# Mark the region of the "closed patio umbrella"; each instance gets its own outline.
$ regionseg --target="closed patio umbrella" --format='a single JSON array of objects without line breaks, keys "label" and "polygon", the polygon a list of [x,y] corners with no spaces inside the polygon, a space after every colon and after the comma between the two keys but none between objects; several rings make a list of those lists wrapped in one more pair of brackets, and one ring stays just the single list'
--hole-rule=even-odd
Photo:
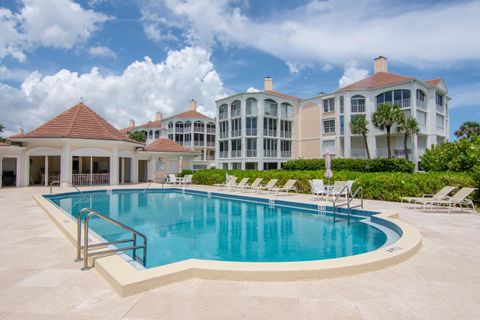
[{"label": "closed patio umbrella", "polygon": [[331,170],[331,159],[330,154],[328,151],[324,154],[325,164],[325,170],[324,175],[329,181],[330,184],[330,180],[333,176],[333,174]]}]

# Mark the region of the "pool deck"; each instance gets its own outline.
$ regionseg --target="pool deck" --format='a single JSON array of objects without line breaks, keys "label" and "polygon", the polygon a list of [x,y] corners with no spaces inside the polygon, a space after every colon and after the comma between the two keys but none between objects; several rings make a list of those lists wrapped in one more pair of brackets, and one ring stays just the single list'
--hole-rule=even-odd
[{"label": "pool deck", "polygon": [[[71,244],[35,202],[31,195],[48,193],[48,188],[0,189],[0,220],[2,224],[0,235],[0,319],[237,319],[480,319],[480,216],[469,213],[419,212],[398,203],[366,201],[365,209],[398,212],[402,220],[417,228],[423,235],[423,246],[415,256],[400,264],[378,271],[333,279],[268,283],[193,279],[173,284],[122,299],[95,270],[80,272],[80,263],[73,262],[75,252]],[[308,195],[268,196],[277,199],[311,201]]]}]

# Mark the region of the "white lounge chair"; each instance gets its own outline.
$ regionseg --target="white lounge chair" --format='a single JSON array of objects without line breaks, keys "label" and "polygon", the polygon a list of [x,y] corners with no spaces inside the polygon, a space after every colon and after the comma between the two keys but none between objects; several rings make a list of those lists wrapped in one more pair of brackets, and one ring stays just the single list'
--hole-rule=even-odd
[{"label": "white lounge chair", "polygon": [[445,186],[435,194],[425,194],[421,197],[402,197],[400,202],[417,203],[421,204],[429,201],[444,200],[448,200],[448,196],[453,190],[457,189],[457,187],[449,186]]},{"label": "white lounge chair", "polygon": [[456,207],[457,205],[463,210],[463,206],[472,206],[473,211],[476,212],[475,206],[472,200],[466,198],[477,189],[474,188],[465,187],[461,189],[450,198],[446,200],[431,200],[423,202],[423,210],[429,203],[431,208],[435,205],[444,205],[448,206],[448,212],[450,213],[452,207]]},{"label": "white lounge chair", "polygon": [[179,180],[179,184],[184,186],[191,185],[192,183],[192,179],[193,175],[191,174],[187,175],[186,175],[182,178],[184,179]]},{"label": "white lounge chair", "polygon": [[269,189],[267,189],[271,192],[277,193],[277,195],[281,193],[279,192],[286,192],[287,194],[291,191],[296,191],[297,190],[295,186],[294,186],[297,181],[296,179],[291,179],[287,181],[283,187],[273,187]]},{"label": "white lounge chair", "polygon": [[243,178],[238,184],[231,186],[231,189],[236,190],[240,190],[246,187],[249,180],[249,178]]},{"label": "white lounge chair", "polygon": [[169,184],[178,184],[178,181],[175,174],[168,174],[167,177],[166,183]]},{"label": "white lounge chair", "polygon": [[247,190],[253,190],[259,186],[260,186],[260,184],[263,180],[263,178],[256,178],[252,184],[251,185],[247,185],[242,189]]},{"label": "white lounge chair", "polygon": [[267,191],[275,186],[278,181],[278,179],[270,179],[265,186],[260,185],[256,187],[252,188],[252,190],[260,192],[265,191]]},{"label": "white lounge chair", "polygon": [[215,184],[214,185],[214,186],[219,188],[228,187],[226,188],[233,186],[231,185],[236,185],[236,183],[237,177],[236,177],[232,175],[227,175],[225,183]]},{"label": "white lounge chair", "polygon": [[343,189],[346,186],[347,182],[345,181],[335,181],[332,189],[329,190],[328,195],[333,198],[337,197],[342,191],[345,192]]},{"label": "white lounge chair", "polygon": [[[311,189],[311,193],[315,196],[320,197],[321,195],[324,199],[328,194],[327,189],[326,189],[322,179],[314,179],[309,181]],[[319,199],[317,198],[313,197],[315,198],[313,199]]]}]

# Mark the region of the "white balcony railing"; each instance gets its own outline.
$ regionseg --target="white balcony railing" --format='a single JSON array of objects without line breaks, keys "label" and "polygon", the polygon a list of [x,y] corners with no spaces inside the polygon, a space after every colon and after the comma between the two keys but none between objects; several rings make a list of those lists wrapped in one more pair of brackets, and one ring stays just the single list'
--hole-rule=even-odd
[{"label": "white balcony railing", "polygon": [[184,128],[180,127],[176,127],[175,130],[176,133],[183,133],[184,132]]},{"label": "white balcony railing", "polygon": [[366,159],[367,157],[366,150],[364,149],[351,149],[351,158],[356,159]]},{"label": "white balcony railing", "polygon": [[292,156],[292,152],[290,151],[286,151],[282,150],[281,153],[281,157],[284,158],[291,158]]},{"label": "white balcony railing", "polygon": [[105,185],[109,185],[110,183],[110,173],[94,173],[92,174],[72,174],[72,184],[78,186],[84,186]]},{"label": "white balcony railing", "polygon": [[219,158],[228,158],[228,151],[220,151],[219,154]]},{"label": "white balcony railing", "polygon": [[191,126],[185,126],[184,128],[184,132],[191,132],[192,128]]},{"label": "white balcony railing", "polygon": [[247,127],[246,131],[246,135],[249,136],[256,136],[257,134],[257,130],[256,128],[248,129]]},{"label": "white balcony railing", "polygon": [[241,150],[232,150],[231,153],[231,157],[233,158],[237,158],[241,157]]},{"label": "white balcony railing", "polygon": [[205,129],[204,131],[204,127],[195,126],[194,128],[194,132],[200,133],[204,133]]},{"label": "white balcony railing", "polygon": [[222,139],[228,138],[228,132],[220,132],[219,134],[219,138]]},{"label": "white balcony railing", "polygon": [[224,120],[228,118],[228,113],[224,112],[223,113],[219,113],[219,120]]},{"label": "white balcony railing", "polygon": [[215,134],[216,133],[216,129],[214,128],[207,128],[207,133]]},{"label": "white balcony railing", "polygon": [[231,111],[231,115],[232,119],[234,117],[239,117],[241,114],[240,109],[236,109],[238,110],[233,110]]},{"label": "white balcony railing", "polygon": [[[392,157],[397,158],[404,158],[405,156],[405,154],[404,149],[392,149],[391,151]],[[381,149],[377,149],[377,157],[381,157],[385,158],[388,157],[388,149],[386,148],[379,148]],[[408,152],[410,156],[411,154],[411,149],[408,149]]]},{"label": "white balcony railing", "polygon": [[205,144],[205,142],[203,141],[194,141],[194,146],[204,146]]},{"label": "white balcony railing", "polygon": [[207,141],[206,146],[209,147],[215,147],[215,142],[213,141]]},{"label": "white balcony railing", "polygon": [[401,107],[402,108],[409,108],[411,105],[411,99],[409,98],[405,99],[396,100],[394,101],[394,105],[397,105]]},{"label": "white balcony railing", "polygon": [[246,156],[249,157],[256,157],[257,155],[257,150],[247,150],[246,152]]},{"label": "white balcony railing", "polygon": [[283,138],[292,138],[292,132],[290,131],[280,131],[280,137]]},{"label": "white balcony railing", "polygon": [[428,102],[424,101],[417,99],[416,102],[417,109],[418,108],[426,110],[427,108],[427,103]]},{"label": "white balcony railing", "polygon": [[264,156],[267,157],[277,157],[277,150],[264,150]]},{"label": "white balcony railing", "polygon": [[232,131],[231,132],[231,137],[239,137],[241,135],[241,131],[239,130],[234,130]]},{"label": "white balcony railing", "polygon": [[276,137],[277,135],[277,131],[275,130],[264,129],[264,136]]},{"label": "white balcony railing", "polygon": [[437,112],[444,113],[444,106],[440,105],[436,105],[436,110]]},{"label": "white balcony railing", "polygon": [[168,128],[168,133],[173,133],[174,132],[174,128]]}]

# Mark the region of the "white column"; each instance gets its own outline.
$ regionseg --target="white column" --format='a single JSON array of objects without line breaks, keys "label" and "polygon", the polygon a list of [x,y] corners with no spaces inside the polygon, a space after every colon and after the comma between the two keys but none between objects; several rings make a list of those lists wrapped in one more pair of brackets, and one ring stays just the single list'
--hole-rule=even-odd
[{"label": "white column", "polygon": [[414,162],[416,166],[416,170],[418,170],[418,136],[417,134],[413,134],[411,137],[411,158],[412,162]]},{"label": "white column", "polygon": [[121,184],[124,184],[125,182],[125,157],[121,157],[121,163],[122,161],[121,170],[122,168],[121,177]]},{"label": "white column", "polygon": [[264,97],[265,96],[261,95],[258,97],[257,106],[257,152],[258,166],[258,170],[263,170],[264,160],[264,114],[265,116],[264,107]]},{"label": "white column", "polygon": [[136,158],[131,158],[131,182],[134,183],[138,183],[138,159]]},{"label": "white column", "polygon": [[48,156],[45,156],[44,161],[44,168],[45,166],[44,173],[44,185],[47,186],[48,186],[48,173],[49,169],[48,164],[49,166],[48,160]]},{"label": "white column", "polygon": [[62,179],[61,185],[62,187],[66,187],[72,182],[71,159],[70,145],[67,143],[63,146],[62,150],[61,161],[61,181]]},{"label": "white column", "polygon": [[351,158],[351,131],[350,127],[351,115],[351,96],[346,94],[344,97],[344,158]]},{"label": "white column", "polygon": [[[3,180],[3,158],[0,154],[0,188],[2,188]],[[18,177],[18,170],[16,176]],[[18,187],[18,184],[15,185]],[[18,164],[18,159],[17,162]]]},{"label": "white column", "polygon": [[110,159],[110,185],[118,185],[119,183],[119,163],[118,148],[119,147],[115,146],[112,151],[112,153]]},{"label": "white column", "polygon": [[23,157],[23,153],[22,155],[16,158],[16,187],[23,186],[22,184],[21,186],[21,181],[22,175],[26,174],[25,173],[25,171],[22,172],[21,168],[21,164],[24,156]]}]

